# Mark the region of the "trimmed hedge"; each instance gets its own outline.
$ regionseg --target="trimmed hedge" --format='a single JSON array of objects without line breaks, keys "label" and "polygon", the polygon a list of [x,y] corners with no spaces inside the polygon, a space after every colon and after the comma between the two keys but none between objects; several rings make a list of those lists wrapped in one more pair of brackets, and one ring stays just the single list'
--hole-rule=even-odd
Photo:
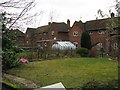
[{"label": "trimmed hedge", "polygon": [[88,49],[86,48],[80,48],[75,52],[78,54],[82,57],[87,57],[88,55]]}]

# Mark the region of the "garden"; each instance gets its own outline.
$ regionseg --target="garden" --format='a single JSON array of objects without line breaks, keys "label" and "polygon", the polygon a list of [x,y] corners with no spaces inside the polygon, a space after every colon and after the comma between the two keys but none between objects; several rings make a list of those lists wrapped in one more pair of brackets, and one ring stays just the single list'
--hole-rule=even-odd
[{"label": "garden", "polygon": [[108,82],[111,82],[118,79],[118,64],[116,60],[109,60],[106,58],[71,58],[66,58],[64,59],[50,60],[42,61],[38,61],[26,63],[22,64],[20,68],[14,68],[8,71],[9,74],[11,74],[34,81],[38,86],[44,86],[60,82],[62,82],[65,87],[68,88],[79,88],[83,86],[84,86],[84,84],[89,82],[90,81],[95,81],[100,83],[108,84]]}]

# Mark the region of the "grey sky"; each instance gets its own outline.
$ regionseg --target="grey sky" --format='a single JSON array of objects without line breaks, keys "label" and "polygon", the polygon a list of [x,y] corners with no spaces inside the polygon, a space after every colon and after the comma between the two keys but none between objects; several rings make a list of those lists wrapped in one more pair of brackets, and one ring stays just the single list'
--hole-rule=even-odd
[{"label": "grey sky", "polygon": [[50,20],[50,15],[52,14],[50,14],[52,11],[53,20],[51,21],[56,22],[66,22],[68,18],[69,19],[70,19],[72,25],[75,20],[77,21],[82,20],[84,22],[89,20],[93,20],[96,19],[97,11],[99,9],[103,10],[105,14],[106,13],[109,14],[109,8],[115,4],[115,0],[36,0],[37,5],[36,6],[34,10],[39,12],[42,11],[43,11],[43,14],[38,17],[34,18],[33,21],[33,25],[30,27],[36,27],[48,24],[48,23]]},{"label": "grey sky", "polygon": [[[40,15],[36,17],[35,17],[26,23],[23,23],[20,25],[24,27],[24,31],[26,31],[26,28],[29,27],[34,27],[32,28],[39,27],[45,25],[47,25],[51,20],[50,21],[50,16],[54,17],[53,18],[52,22],[66,22],[68,18],[69,19],[71,23],[70,22],[71,26],[72,26],[75,21],[77,21],[82,20],[83,22],[91,20],[95,20],[97,15],[97,12],[100,8],[105,14],[109,14],[109,10],[111,6],[115,5],[115,0],[35,0],[36,6],[29,12],[32,13],[36,12],[38,13],[42,11],[43,13]],[[6,9],[10,12],[16,12],[20,10],[8,9]]]}]

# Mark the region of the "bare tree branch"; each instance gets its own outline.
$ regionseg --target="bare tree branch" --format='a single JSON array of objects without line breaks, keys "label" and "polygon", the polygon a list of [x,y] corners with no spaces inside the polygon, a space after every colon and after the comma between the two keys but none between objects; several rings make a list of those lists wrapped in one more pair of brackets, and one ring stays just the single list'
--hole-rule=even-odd
[{"label": "bare tree branch", "polygon": [[32,8],[30,7],[33,3],[33,1],[29,3],[28,3],[19,15],[16,19],[9,27],[10,28],[15,24],[17,20],[21,18],[21,17],[25,15],[26,12]]},{"label": "bare tree branch", "polygon": [[[24,22],[28,21],[25,19],[28,19],[41,15],[42,11],[39,13],[34,13],[30,14],[28,13],[34,6],[35,8],[36,3],[35,5],[35,0],[28,0],[30,1],[26,0],[5,0],[4,2],[0,3],[0,7],[2,8],[2,12],[6,12],[7,19],[8,18],[12,18],[10,20],[5,22],[4,24],[10,29],[14,28],[15,26],[17,29],[19,24],[19,27],[24,26],[22,25],[23,23],[22,22],[26,23]],[[11,9],[11,11],[8,10]],[[16,12],[12,12],[15,11],[16,10]],[[21,22],[21,26],[20,24]],[[9,22],[10,21],[12,22]]]}]

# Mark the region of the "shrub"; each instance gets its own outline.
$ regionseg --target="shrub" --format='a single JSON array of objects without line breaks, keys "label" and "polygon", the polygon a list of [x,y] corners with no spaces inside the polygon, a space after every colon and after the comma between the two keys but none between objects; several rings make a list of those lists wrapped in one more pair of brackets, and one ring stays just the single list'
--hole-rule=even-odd
[{"label": "shrub", "polygon": [[93,81],[90,81],[86,83],[81,87],[80,88],[79,90],[100,90],[98,89],[103,90],[113,90],[118,89],[118,80],[113,80],[106,83],[97,81],[95,80],[91,80]]},{"label": "shrub", "polygon": [[19,60],[17,57],[16,51],[13,50],[15,49],[10,48],[12,49],[7,49],[2,51],[2,68],[3,72],[9,69],[20,65]]},{"label": "shrub", "polygon": [[83,32],[81,38],[81,46],[82,48],[86,48],[90,50],[92,48],[90,35],[89,34],[88,32]]},{"label": "shrub", "polygon": [[81,48],[77,50],[76,53],[80,55],[82,57],[86,57],[88,54],[88,49],[86,48]]},{"label": "shrub", "polygon": [[9,69],[14,67],[20,65],[18,61],[19,60],[16,55],[17,55],[18,52],[19,54],[20,49],[17,47],[15,45],[14,41],[13,41],[15,37],[14,36],[10,34],[10,30],[6,27],[6,22],[8,22],[9,21],[7,17],[5,15],[7,14],[3,13],[2,12],[2,16],[1,14],[3,20],[2,25],[2,30],[1,28],[2,32],[2,71],[5,72]]},{"label": "shrub", "polygon": [[30,60],[31,59],[37,58],[38,56],[39,55],[35,52],[21,52],[23,53],[18,53],[17,56],[19,58],[25,58]]}]

